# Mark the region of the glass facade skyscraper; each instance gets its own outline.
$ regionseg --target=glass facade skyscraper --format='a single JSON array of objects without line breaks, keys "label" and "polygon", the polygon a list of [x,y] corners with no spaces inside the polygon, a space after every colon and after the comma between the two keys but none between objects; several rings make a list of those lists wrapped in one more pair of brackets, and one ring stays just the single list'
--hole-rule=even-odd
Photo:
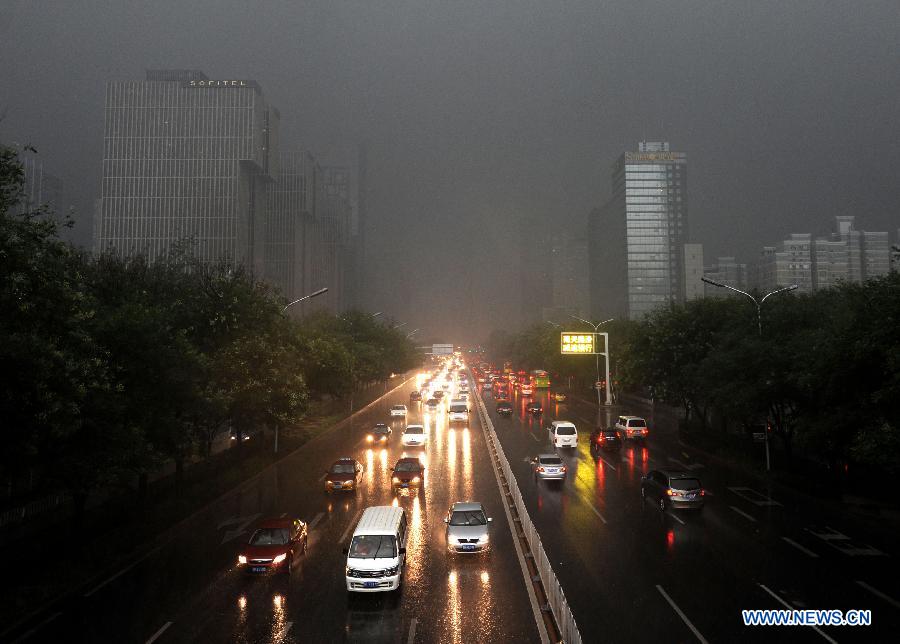
[{"label": "glass facade skyscraper", "polygon": [[612,196],[605,206],[593,212],[590,220],[592,314],[596,317],[616,316],[637,319],[662,306],[684,300],[684,244],[687,239],[687,165],[685,153],[671,152],[667,142],[641,142],[637,152],[625,152],[614,165],[612,175]]},{"label": "glass facade skyscraper", "polygon": [[266,237],[267,185],[277,174],[276,148],[279,113],[267,103],[258,84],[249,80],[212,80],[197,70],[150,70],[143,81],[109,82],[106,93],[102,181],[95,244],[97,251],[113,249],[125,255],[146,254],[151,261],[165,255],[176,241],[191,240],[197,257],[207,262],[223,259],[248,266],[260,277],[263,273],[264,248]]}]

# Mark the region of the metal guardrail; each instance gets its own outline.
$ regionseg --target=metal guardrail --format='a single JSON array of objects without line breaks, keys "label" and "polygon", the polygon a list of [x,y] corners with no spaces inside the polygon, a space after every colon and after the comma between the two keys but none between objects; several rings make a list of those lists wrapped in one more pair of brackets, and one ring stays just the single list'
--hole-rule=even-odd
[{"label": "metal guardrail", "polygon": [[69,501],[68,496],[61,494],[56,494],[45,498],[40,499],[19,507],[10,509],[0,513],[0,527],[20,522],[54,508]]},{"label": "metal guardrail", "polygon": [[479,414],[483,425],[494,444],[499,462],[520,520],[521,529],[527,541],[545,593],[548,599],[549,607],[564,642],[568,644],[582,644],[582,639],[571,610],[565,597],[564,591],[555,574],[540,539],[539,533],[531,520],[517,482],[497,436],[492,421],[488,415],[483,401],[479,392],[477,399]]}]

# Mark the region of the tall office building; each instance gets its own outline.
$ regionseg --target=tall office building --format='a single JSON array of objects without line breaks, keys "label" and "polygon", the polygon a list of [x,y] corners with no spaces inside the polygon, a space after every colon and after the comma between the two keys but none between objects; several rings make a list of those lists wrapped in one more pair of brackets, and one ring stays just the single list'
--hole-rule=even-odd
[{"label": "tall office building", "polygon": [[614,165],[612,173],[612,197],[603,207],[592,213],[589,225],[592,312],[595,317],[623,317],[637,319],[660,307],[684,300],[684,244],[687,238],[687,163],[685,154],[671,151],[667,142],[640,142],[637,152],[624,152]]},{"label": "tall office building", "polygon": [[[313,250],[317,244],[315,219],[316,207],[315,180],[318,167],[311,153],[305,152],[285,152],[280,155],[279,168],[274,181],[268,185],[268,212],[265,257],[265,278],[277,287],[288,300],[293,301],[326,285],[313,283],[312,276]],[[293,314],[300,315],[320,304],[316,299],[290,309]]]},{"label": "tall office building", "polygon": [[4,145],[0,146],[13,150],[22,166],[24,177],[23,195],[18,205],[13,209],[13,213],[22,214],[35,211],[43,207],[48,208],[50,212],[58,214],[63,207],[62,198],[63,198],[62,181],[54,175],[46,171],[41,157],[29,148],[18,144]]},{"label": "tall office building", "polygon": [[684,246],[684,256],[683,260],[684,274],[685,301],[697,299],[704,295],[704,289],[705,285],[701,279],[704,275],[703,256],[703,249],[702,244],[696,243],[686,243]]},{"label": "tall office building", "polygon": [[100,252],[111,248],[123,254],[146,254],[152,261],[165,255],[177,241],[192,239],[195,253],[203,261],[226,260],[248,266],[260,277],[264,270],[264,248],[266,236],[267,186],[277,174],[278,111],[267,102],[259,85],[253,80],[215,80],[196,70],[150,70],[143,81],[109,82],[106,92],[101,198],[95,245]]}]

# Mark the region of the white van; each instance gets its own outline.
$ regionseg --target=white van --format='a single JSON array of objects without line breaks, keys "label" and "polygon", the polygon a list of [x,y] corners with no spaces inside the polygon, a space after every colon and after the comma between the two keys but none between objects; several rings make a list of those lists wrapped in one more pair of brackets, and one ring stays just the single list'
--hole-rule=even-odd
[{"label": "white van", "polygon": [[342,550],[347,556],[345,575],[347,590],[351,592],[381,592],[399,589],[406,556],[407,534],[407,521],[404,508],[390,506],[374,506],[365,509],[355,529],[349,547]]},{"label": "white van", "polygon": [[449,422],[468,422],[468,404],[465,400],[455,399],[450,402],[448,411],[449,415]]},{"label": "white van", "polygon": [[551,441],[554,447],[568,447],[575,448],[577,445],[577,431],[575,425],[569,421],[553,421],[548,429]]}]

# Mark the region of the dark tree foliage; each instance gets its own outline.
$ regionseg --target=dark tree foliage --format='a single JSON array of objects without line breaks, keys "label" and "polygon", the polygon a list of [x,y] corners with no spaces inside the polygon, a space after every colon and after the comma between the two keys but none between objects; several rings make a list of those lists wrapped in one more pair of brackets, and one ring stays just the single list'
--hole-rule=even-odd
[{"label": "dark tree foliage", "polygon": [[361,383],[380,379],[415,366],[420,360],[406,336],[362,313],[349,312],[339,316],[319,312],[299,321],[282,315],[284,300],[242,268],[228,263],[204,264],[192,258],[190,243],[173,250],[169,257],[151,263],[142,257],[121,257],[109,252],[95,257],[78,251],[58,238],[60,224],[43,211],[14,216],[13,208],[21,199],[24,175],[13,151],[0,149],[0,408],[4,447],[0,452],[0,474],[7,489],[19,490],[21,480],[38,481],[38,488],[68,491],[81,510],[91,492],[136,481],[145,492],[147,477],[166,460],[174,461],[179,474],[186,459],[197,453],[208,456],[216,435],[231,428],[240,434],[260,428],[281,429],[301,422],[312,397],[345,394]]}]

